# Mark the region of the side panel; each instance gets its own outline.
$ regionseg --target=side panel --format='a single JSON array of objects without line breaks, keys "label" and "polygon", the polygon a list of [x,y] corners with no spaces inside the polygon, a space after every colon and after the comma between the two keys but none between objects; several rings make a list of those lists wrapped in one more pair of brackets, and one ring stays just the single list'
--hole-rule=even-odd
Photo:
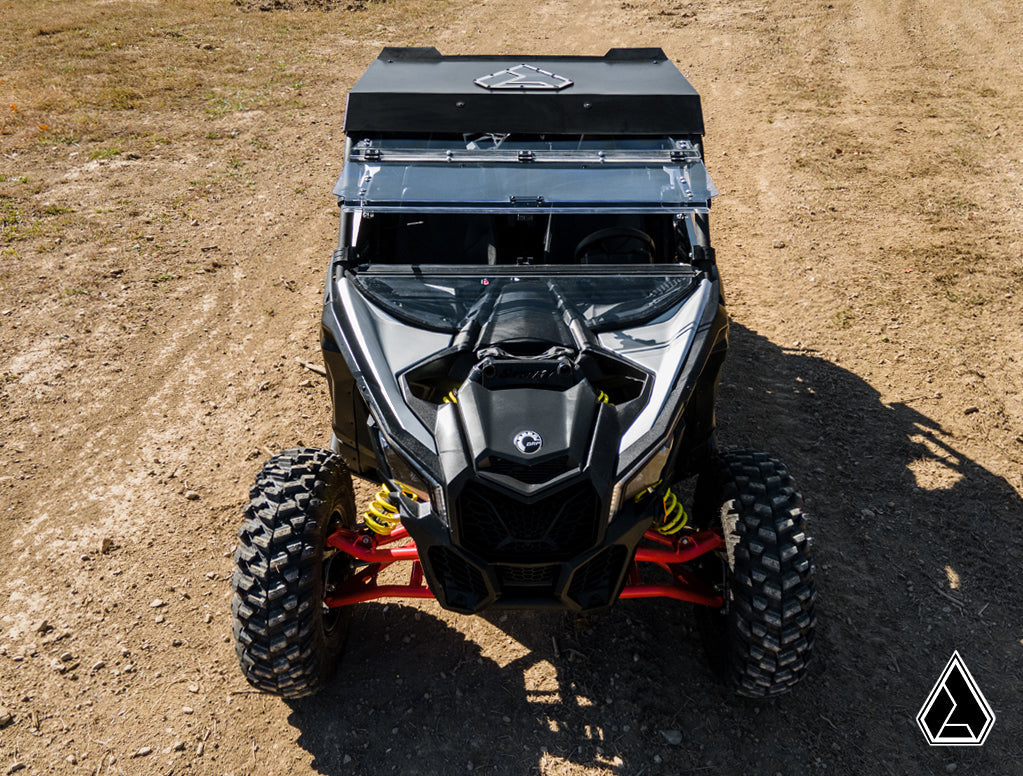
[{"label": "side panel", "polygon": [[377,466],[367,426],[368,411],[365,402],[356,387],[354,378],[341,353],[330,349],[330,339],[325,336],[323,344],[323,355],[332,408],[332,431],[341,444],[340,453],[354,472],[366,476],[370,475]]},{"label": "side panel", "polygon": [[675,459],[675,472],[668,477],[673,482],[700,472],[706,465],[712,454],[716,424],[715,407],[721,370],[728,350],[728,320],[724,305],[719,303],[713,330],[713,345],[683,415],[683,426],[685,430],[681,446]]},{"label": "side panel", "polygon": [[322,321],[322,346],[334,413],[334,432],[355,471],[370,476],[376,466],[373,437],[368,425],[374,417],[395,437],[394,441],[421,460],[437,453],[433,436],[408,406],[391,368],[403,369],[426,353],[445,349],[450,343],[450,335],[415,329],[366,304],[343,277],[334,281],[329,280]]}]

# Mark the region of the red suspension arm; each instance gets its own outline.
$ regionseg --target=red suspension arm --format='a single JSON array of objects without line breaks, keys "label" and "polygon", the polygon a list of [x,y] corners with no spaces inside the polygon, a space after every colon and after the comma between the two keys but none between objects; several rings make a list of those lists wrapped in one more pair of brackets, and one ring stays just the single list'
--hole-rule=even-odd
[{"label": "red suspension arm", "polygon": [[[341,528],[328,537],[325,544],[370,565],[345,582],[337,592],[324,600],[324,605],[332,608],[384,598],[405,598],[428,599],[434,596],[425,582],[418,549],[413,542],[395,548],[386,546],[408,538],[407,530],[399,526],[390,535],[382,536]],[[660,547],[638,547],[628,575],[628,580],[619,597],[624,599],[662,597],[715,607],[723,606],[723,599],[680,565],[724,546],[723,538],[715,531],[702,531],[677,537],[665,537],[650,529],[643,538]],[[376,578],[382,569],[397,561],[412,561],[412,567],[408,584],[379,584]],[[640,579],[638,563],[655,563],[673,575],[673,584],[643,584]]]}]

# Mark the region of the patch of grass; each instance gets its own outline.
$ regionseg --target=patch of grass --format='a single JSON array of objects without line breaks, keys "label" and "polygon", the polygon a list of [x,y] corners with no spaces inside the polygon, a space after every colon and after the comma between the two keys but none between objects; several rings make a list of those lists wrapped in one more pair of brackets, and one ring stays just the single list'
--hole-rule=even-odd
[{"label": "patch of grass", "polygon": [[[18,230],[18,236],[23,238],[30,237],[36,237],[44,235],[46,233],[45,224],[41,221],[33,221],[25,228]],[[39,251],[41,252],[44,250],[41,245]]]},{"label": "patch of grass", "polygon": [[232,94],[225,96],[210,94],[206,95],[207,103],[205,110],[208,117],[215,118],[231,113],[252,110],[263,106],[265,102],[265,97],[257,93],[236,90]]},{"label": "patch of grass", "polygon": [[241,111],[247,109],[246,104],[238,100],[233,101],[220,98],[215,98],[208,101],[206,112],[209,117],[216,118],[229,113]]},{"label": "patch of grass", "polygon": [[958,144],[951,147],[951,153],[958,162],[966,166],[974,166],[978,160],[978,154],[974,147],[967,145]]},{"label": "patch of grass", "polygon": [[0,198],[0,232],[6,240],[11,240],[18,236],[18,231],[22,221],[22,211],[18,209],[9,198],[5,197]]},{"label": "patch of grass", "polygon": [[102,149],[94,149],[89,152],[88,156],[90,160],[103,159],[109,159],[118,156],[122,153],[122,149],[116,146]]},{"label": "patch of grass", "polygon": [[855,319],[855,316],[849,307],[836,311],[832,319],[832,323],[835,328],[842,329],[849,329]]},{"label": "patch of grass", "polygon": [[940,225],[939,231],[946,231],[957,227],[959,219],[967,218],[970,214],[979,210],[976,202],[960,194],[955,194],[947,198],[939,199],[928,199],[921,208],[920,212],[929,222],[937,224],[947,220],[954,223],[945,224],[943,229]]},{"label": "patch of grass", "polygon": [[43,213],[47,215],[61,215],[75,212],[74,208],[69,208],[58,206],[48,206],[43,208]]},{"label": "patch of grass", "polygon": [[99,96],[100,104],[104,107],[114,110],[133,110],[137,108],[141,102],[142,96],[140,93],[129,87],[119,85],[117,86],[109,87],[101,92]]},{"label": "patch of grass", "polygon": [[71,133],[51,133],[39,136],[40,142],[49,143],[54,143],[66,145],[78,145],[82,142],[83,137],[79,135],[75,135]]},{"label": "patch of grass", "polygon": [[165,283],[179,278],[178,274],[168,273],[163,273],[153,277],[152,282],[159,284]]},{"label": "patch of grass", "polygon": [[961,195],[953,195],[944,205],[945,212],[950,215],[959,217],[966,216],[971,212],[978,209],[977,203]]}]

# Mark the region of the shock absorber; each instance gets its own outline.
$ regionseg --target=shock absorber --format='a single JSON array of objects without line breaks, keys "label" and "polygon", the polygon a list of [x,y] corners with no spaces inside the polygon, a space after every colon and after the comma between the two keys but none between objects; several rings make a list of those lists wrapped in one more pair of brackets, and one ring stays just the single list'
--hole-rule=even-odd
[{"label": "shock absorber", "polygon": [[[680,500],[670,487],[665,489],[663,500],[663,514],[655,518],[653,528],[662,535],[669,536],[679,533],[687,524],[689,517]],[[653,492],[662,483],[658,481],[642,491],[634,498],[637,503],[644,499]]]},{"label": "shock absorber", "polygon": [[682,530],[688,522],[688,516],[681,502],[670,488],[666,488],[663,500],[664,511],[663,520],[656,528],[658,533],[667,536],[673,535]]},{"label": "shock absorber", "polygon": [[404,496],[418,502],[418,496],[400,483],[392,481],[386,481],[381,486],[363,515],[364,522],[371,531],[380,535],[390,535],[400,523],[400,510],[397,504],[399,496]]}]

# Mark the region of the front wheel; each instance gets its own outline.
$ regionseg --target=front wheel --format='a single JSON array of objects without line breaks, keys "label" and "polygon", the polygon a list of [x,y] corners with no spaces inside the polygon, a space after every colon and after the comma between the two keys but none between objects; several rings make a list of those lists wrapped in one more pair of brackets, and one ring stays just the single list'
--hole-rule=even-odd
[{"label": "front wheel", "polygon": [[328,609],[323,606],[324,597],[353,574],[350,556],[326,547],[325,540],[336,528],[355,526],[355,501],[350,473],[340,458],[328,450],[298,449],[281,452],[266,462],[252,487],[234,559],[232,614],[236,651],[245,678],[256,688],[292,699],[316,693],[332,675],[336,657],[347,635],[349,613],[344,609]]},{"label": "front wheel", "polygon": [[758,698],[786,693],[803,677],[814,645],[816,585],[802,500],[784,466],[764,452],[734,451],[720,454],[714,467],[700,476],[696,496],[696,518],[707,527],[721,527],[726,546],[715,559],[707,559],[700,571],[722,591],[726,604],[720,611],[704,607],[697,611],[700,629],[710,662],[718,675],[740,695]]}]

